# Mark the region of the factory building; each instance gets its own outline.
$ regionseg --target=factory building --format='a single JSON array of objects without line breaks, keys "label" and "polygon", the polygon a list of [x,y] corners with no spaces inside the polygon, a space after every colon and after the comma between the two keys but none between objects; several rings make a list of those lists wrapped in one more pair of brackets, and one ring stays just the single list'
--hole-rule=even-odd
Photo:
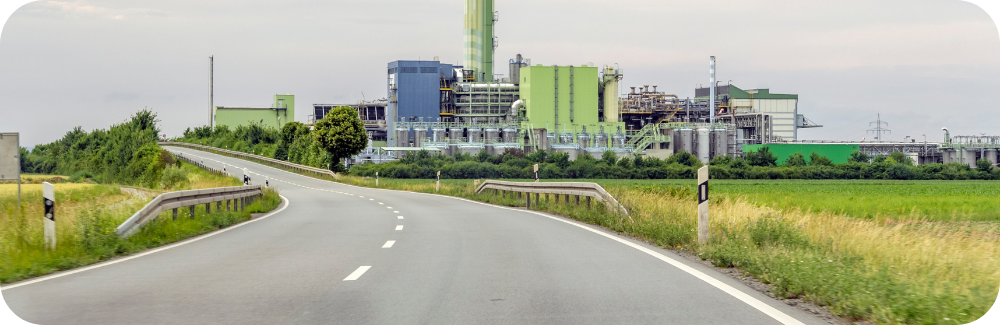
[{"label": "factory building", "polygon": [[[717,155],[741,155],[743,145],[779,143],[797,140],[799,128],[817,127],[798,113],[798,94],[771,94],[769,89],[743,90],[732,85],[695,89],[695,98],[684,98],[659,90],[656,85],[633,87],[625,94],[620,87],[624,74],[618,66],[572,65],[533,65],[519,54],[508,62],[508,75],[494,74],[494,50],[497,45],[494,28],[498,15],[491,0],[467,0],[465,8],[463,66],[443,64],[436,58],[432,61],[396,61],[388,63],[386,120],[387,150],[397,153],[422,149],[452,155],[460,153],[475,154],[483,150],[495,155],[511,148],[529,151],[543,150],[567,153],[572,160],[581,155],[600,156],[608,150],[620,156],[632,154],[665,158],[682,150],[694,154],[705,162]],[[710,63],[710,84],[714,84],[715,60],[712,56]]]},{"label": "factory building", "polygon": [[285,94],[287,95],[274,95],[272,104],[267,107],[237,107],[217,106],[213,107],[213,127],[225,125],[232,129],[241,125],[259,124],[268,127],[280,129],[284,124],[294,120],[294,95]]}]

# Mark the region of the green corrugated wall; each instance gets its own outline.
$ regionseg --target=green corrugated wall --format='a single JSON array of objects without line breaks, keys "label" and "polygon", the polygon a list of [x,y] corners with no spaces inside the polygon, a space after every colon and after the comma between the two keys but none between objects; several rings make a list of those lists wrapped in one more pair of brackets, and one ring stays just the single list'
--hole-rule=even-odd
[{"label": "green corrugated wall", "polygon": [[768,147],[771,152],[778,158],[777,164],[782,166],[789,156],[795,153],[799,153],[803,155],[807,163],[810,162],[809,156],[814,152],[822,156],[829,158],[834,163],[846,163],[853,152],[859,150],[859,145],[833,144],[768,144],[764,145],[743,145],[743,152],[757,151],[762,147]]}]

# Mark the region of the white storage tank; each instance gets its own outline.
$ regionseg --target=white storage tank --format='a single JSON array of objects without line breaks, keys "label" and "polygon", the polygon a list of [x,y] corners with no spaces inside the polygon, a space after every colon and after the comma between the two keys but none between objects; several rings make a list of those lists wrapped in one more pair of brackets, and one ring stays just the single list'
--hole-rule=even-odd
[{"label": "white storage tank", "polygon": [[698,128],[697,131],[697,139],[698,143],[697,148],[697,156],[699,160],[703,163],[708,163],[710,158],[710,143],[710,133],[709,129],[705,128]]}]

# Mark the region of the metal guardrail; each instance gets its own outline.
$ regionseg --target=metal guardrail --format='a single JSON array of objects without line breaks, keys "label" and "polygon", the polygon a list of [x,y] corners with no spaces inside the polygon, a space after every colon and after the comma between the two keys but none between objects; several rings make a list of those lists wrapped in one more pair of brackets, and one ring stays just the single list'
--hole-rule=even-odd
[{"label": "metal guardrail", "polygon": [[[578,205],[581,197],[586,197],[588,206],[591,198],[603,203],[609,211],[621,213],[627,216],[628,212],[622,205],[601,186],[595,183],[581,182],[515,182],[492,180],[486,180],[475,189],[477,194],[487,190],[502,191],[507,191],[521,193],[530,193],[527,196],[526,206],[530,209],[531,201],[530,192],[535,194],[535,204],[538,205],[539,194],[554,194],[557,203],[560,195],[566,195],[565,200],[568,204],[570,196],[574,196]],[[501,195],[507,195],[505,192]]]},{"label": "metal guardrail", "polygon": [[115,229],[120,237],[129,237],[147,223],[157,218],[162,211],[174,209],[173,218],[177,219],[177,208],[188,207],[193,211],[195,206],[199,204],[206,204],[206,211],[211,211],[211,203],[216,203],[217,209],[221,210],[223,201],[228,209],[232,200],[232,209],[242,211],[252,198],[262,196],[262,187],[259,185],[228,187],[168,192],[158,196]]},{"label": "metal guardrail", "polygon": [[193,148],[199,150],[212,152],[256,162],[274,167],[289,169],[295,171],[305,174],[316,176],[321,176],[326,175],[338,180],[340,176],[329,170],[302,165],[292,163],[276,159],[241,152],[201,145],[179,142],[159,142],[158,145],[164,145]]}]

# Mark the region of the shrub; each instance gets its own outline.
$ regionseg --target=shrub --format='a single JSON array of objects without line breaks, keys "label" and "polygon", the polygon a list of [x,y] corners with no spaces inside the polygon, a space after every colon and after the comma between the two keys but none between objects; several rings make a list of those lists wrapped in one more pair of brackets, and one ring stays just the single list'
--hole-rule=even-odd
[{"label": "shrub", "polygon": [[181,186],[188,183],[188,173],[185,169],[178,167],[169,167],[164,170],[161,178],[161,182],[165,188],[173,188],[176,186]]}]

